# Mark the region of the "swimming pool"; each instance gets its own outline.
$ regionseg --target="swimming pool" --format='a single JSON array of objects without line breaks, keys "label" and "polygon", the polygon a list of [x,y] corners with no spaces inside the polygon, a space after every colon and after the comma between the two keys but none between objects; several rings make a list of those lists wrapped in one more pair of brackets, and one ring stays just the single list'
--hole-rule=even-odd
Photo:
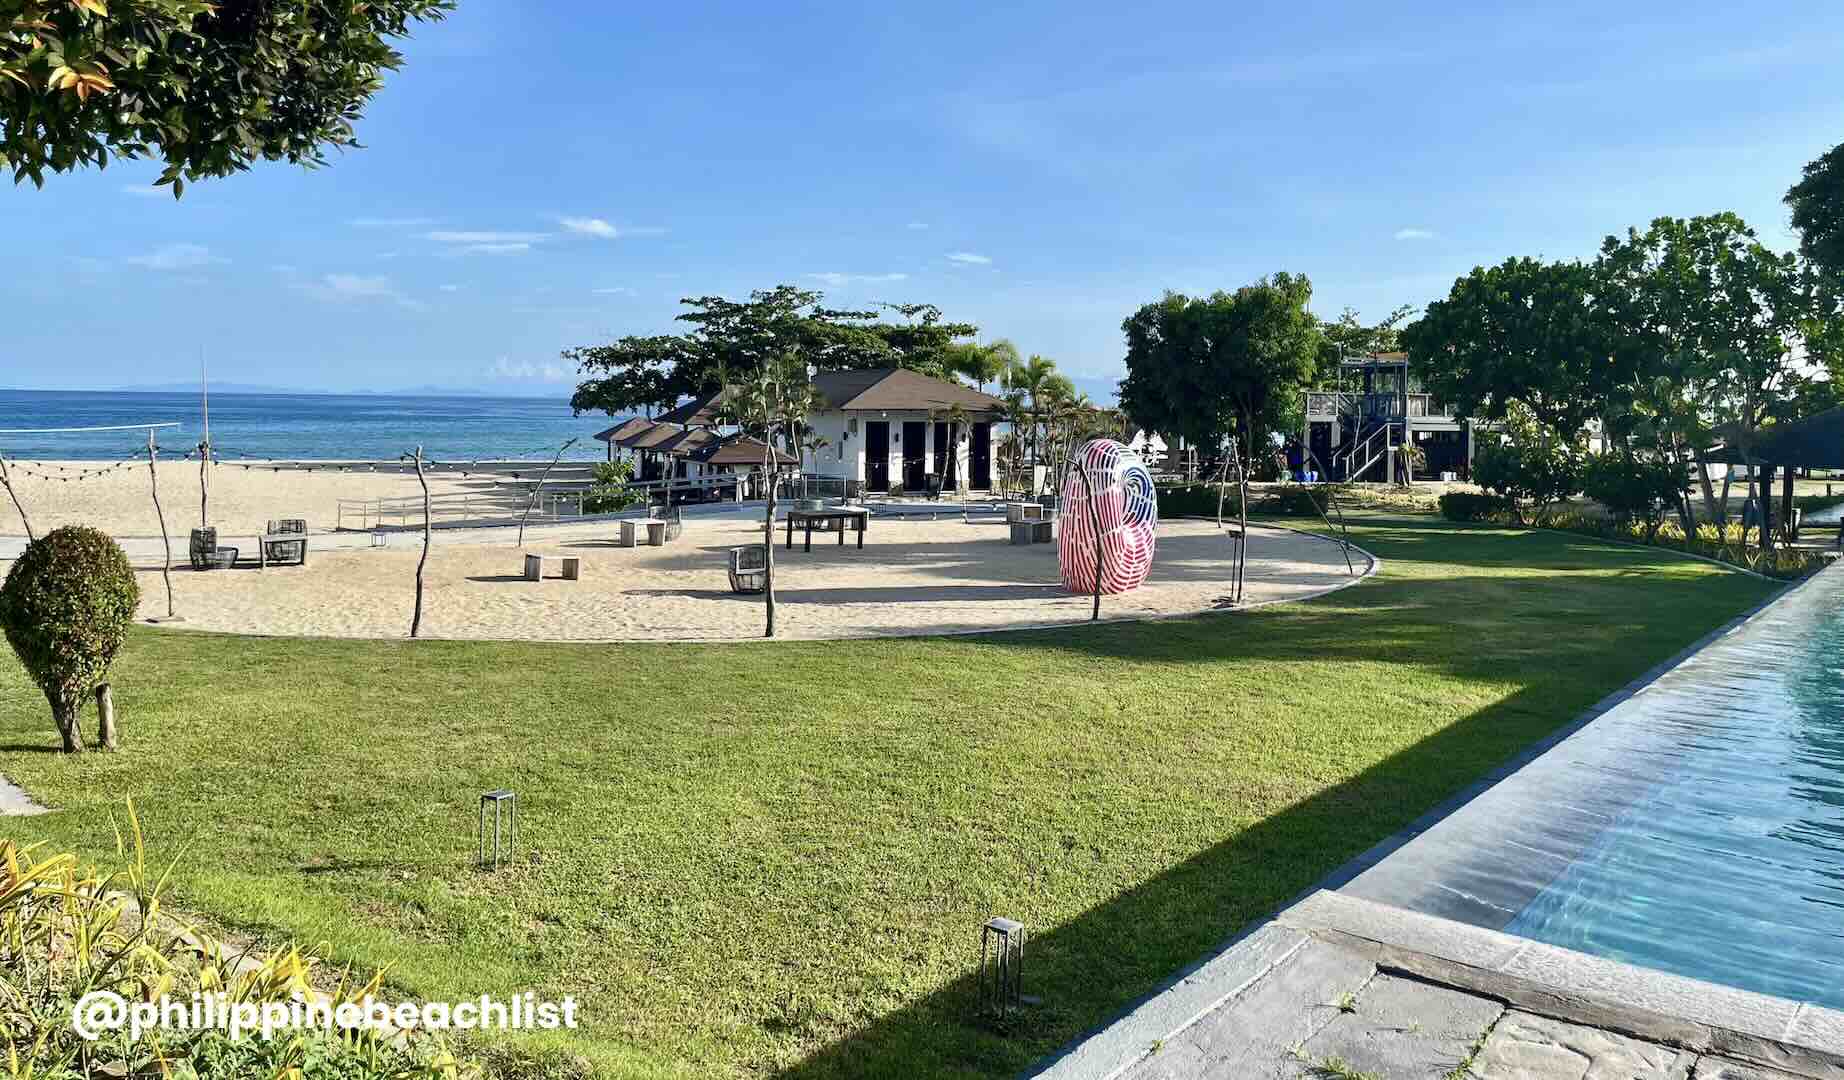
[{"label": "swimming pool", "polygon": [[1792,591],[1346,884],[1344,891],[1595,955],[1844,1010],[1844,567],[1832,567]]}]

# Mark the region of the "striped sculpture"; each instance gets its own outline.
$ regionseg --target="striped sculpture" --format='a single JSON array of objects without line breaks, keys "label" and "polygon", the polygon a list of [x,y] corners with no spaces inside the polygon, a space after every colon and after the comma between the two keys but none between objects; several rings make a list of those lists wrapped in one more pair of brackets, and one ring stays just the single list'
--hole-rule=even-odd
[{"label": "striped sculpture", "polygon": [[1111,439],[1094,439],[1078,447],[1062,486],[1059,528],[1059,558],[1062,583],[1073,592],[1090,595],[1095,591],[1099,545],[1100,556],[1101,593],[1116,594],[1135,589],[1147,578],[1154,552],[1157,505],[1152,477],[1137,453]]}]

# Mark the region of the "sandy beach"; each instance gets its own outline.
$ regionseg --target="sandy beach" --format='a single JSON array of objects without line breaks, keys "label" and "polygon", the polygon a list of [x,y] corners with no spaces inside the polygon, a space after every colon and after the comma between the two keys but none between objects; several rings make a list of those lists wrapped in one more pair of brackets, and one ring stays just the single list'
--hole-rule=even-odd
[{"label": "sandy beach", "polygon": [[[578,641],[730,640],[760,637],[763,615],[762,597],[732,594],[727,579],[727,548],[760,539],[760,522],[731,515],[687,515],[683,537],[665,547],[618,548],[611,523],[535,529],[520,548],[510,534],[486,540],[439,535],[426,574],[424,637]],[[779,545],[776,550],[780,637],[800,639],[943,633],[1080,622],[1089,618],[1090,598],[1069,594],[1058,584],[1055,545],[1013,546],[1003,524],[875,519],[863,548],[816,535],[812,553]],[[186,629],[286,635],[385,638],[407,636],[418,546],[405,543],[388,548],[314,551],[304,567],[173,572],[176,607]],[[1230,542],[1211,523],[1186,521],[1163,524],[1151,578],[1140,590],[1103,599],[1104,618],[1177,615],[1221,607],[1229,590]],[[1338,545],[1287,531],[1258,529],[1252,536],[1246,595],[1251,603],[1300,598],[1350,581]],[[543,581],[527,582],[520,575],[525,552],[582,558],[582,579],[561,580],[557,561],[547,561]],[[160,573],[142,571],[143,617],[165,614]]]},{"label": "sandy beach", "polygon": [[[260,532],[268,519],[305,518],[311,532],[330,532],[340,524],[340,501],[420,499],[421,491],[412,467],[297,463],[284,466],[228,461],[213,464],[206,478],[210,524],[229,534]],[[14,488],[37,533],[70,524],[89,524],[118,537],[156,537],[161,533],[151,493],[152,482],[146,460],[119,469],[108,462],[8,462]],[[478,511],[496,507],[504,513],[521,509],[527,496],[521,480],[535,476],[542,464],[504,467],[442,466],[428,471],[431,496],[444,506],[471,495]],[[158,489],[168,528],[183,552],[189,530],[200,525],[201,469],[196,461],[163,458],[158,466]],[[0,498],[0,536],[20,536],[25,531],[11,499]],[[584,462],[561,464],[552,479],[556,484],[586,471]],[[344,521],[349,528],[359,521],[350,504]]]},{"label": "sandy beach", "polygon": [[[761,636],[762,600],[729,591],[727,549],[760,540],[759,509],[708,507],[687,512],[683,537],[659,549],[616,547],[617,524],[607,521],[535,526],[520,548],[512,528],[438,529],[427,569],[424,637],[581,641],[730,640]],[[254,558],[255,538],[268,518],[305,517],[314,536],[307,565],[196,572],[186,566],[187,535],[199,520],[197,462],[161,462],[161,494],[173,545],[175,606],[183,629],[278,635],[395,638],[407,636],[420,533],[394,532],[387,547],[372,548],[365,533],[334,534],[341,500],[390,499],[420,494],[414,475],[390,470],[212,467],[209,514],[222,543]],[[995,520],[964,521],[946,504],[940,521],[875,515],[864,548],[817,535],[812,553],[776,547],[781,637],[826,638],[971,631],[1080,622],[1089,617],[1090,600],[1060,587],[1054,544],[1013,546],[1005,525]],[[142,617],[165,615],[159,535],[145,464],[77,478],[95,463],[25,464],[13,479],[36,531],[76,522],[95,525],[123,540],[142,580]],[[1166,616],[1220,608],[1230,588],[1231,543],[1212,523],[1179,520],[1161,524],[1152,576],[1139,590],[1103,600],[1104,618]],[[1252,603],[1297,599],[1350,581],[1341,549],[1331,542],[1279,529],[1252,530],[1246,599]],[[526,499],[521,487],[456,469],[431,476],[432,492],[517,512]],[[520,574],[525,552],[548,555],[545,580],[527,583]],[[0,512],[0,534],[17,537],[24,532],[10,502]],[[580,557],[582,579],[562,581],[557,556]]]}]

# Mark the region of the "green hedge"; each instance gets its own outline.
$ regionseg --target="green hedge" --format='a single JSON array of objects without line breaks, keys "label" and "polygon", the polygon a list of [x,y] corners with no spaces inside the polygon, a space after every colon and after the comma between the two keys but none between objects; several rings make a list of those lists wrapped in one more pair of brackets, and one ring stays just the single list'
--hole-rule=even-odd
[{"label": "green hedge", "polygon": [[1447,521],[1462,522],[1490,521],[1511,514],[1512,505],[1509,499],[1503,496],[1465,492],[1450,492],[1441,495],[1438,501],[1440,512]]},{"label": "green hedge", "polygon": [[[1186,517],[1215,518],[1219,508],[1219,485],[1204,483],[1157,487],[1158,512],[1161,519]],[[1239,492],[1232,486],[1223,491],[1222,512],[1226,515],[1238,514]]]}]

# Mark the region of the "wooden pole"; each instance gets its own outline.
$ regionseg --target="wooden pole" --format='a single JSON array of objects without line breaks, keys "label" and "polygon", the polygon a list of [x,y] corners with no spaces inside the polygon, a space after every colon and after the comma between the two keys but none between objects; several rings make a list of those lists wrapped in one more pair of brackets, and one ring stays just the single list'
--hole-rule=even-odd
[{"label": "wooden pole", "polygon": [[35,541],[35,535],[23,507],[11,482],[5,455],[0,455],[0,485],[5,487],[20,517],[26,531],[29,543]]},{"label": "wooden pole", "polygon": [[207,467],[210,461],[211,447],[209,428],[209,416],[208,387],[205,375],[204,359],[201,352],[201,384],[203,429],[201,441],[199,445],[200,457],[200,486],[201,528],[209,528],[207,504],[208,486]]},{"label": "wooden pole", "polygon": [[772,424],[765,422],[764,431],[765,455],[764,459],[765,497],[764,536],[765,553],[764,574],[765,616],[765,637],[774,638],[776,629],[776,605],[774,587],[774,526],[776,465],[774,457]]},{"label": "wooden pole", "polygon": [[114,708],[110,684],[104,682],[95,687],[95,695],[99,716],[99,743],[104,750],[116,750],[118,743]]},{"label": "wooden pole", "polygon": [[[532,492],[527,508],[521,518],[518,536],[515,546],[522,546],[526,523],[539,498],[545,482],[564,452],[579,439],[573,437],[562,444],[557,451],[551,463],[545,468]],[[668,507],[670,504],[670,498],[668,494]]]},{"label": "wooden pole", "polygon": [[170,540],[158,494],[157,477],[157,447],[154,432],[151,428],[148,433],[148,450],[150,474],[150,488],[162,534],[164,555],[162,572],[167,601],[166,617],[171,620],[175,614],[173,594],[170,573],[171,559]]},{"label": "wooden pole", "polygon": [[422,551],[417,565],[415,580],[415,602],[410,637],[415,638],[419,636],[423,608],[424,588],[424,572],[431,540],[431,504],[429,490],[423,468],[423,447],[419,444],[414,451],[415,470],[423,493],[424,522]]},{"label": "wooden pole", "polygon": [[1086,468],[1078,461],[1075,466],[1082,478],[1088,510],[1096,544],[1095,577],[1091,621],[1098,621],[1100,615],[1105,552],[1105,545],[1102,539],[1101,524],[1092,486],[1092,481]]}]

